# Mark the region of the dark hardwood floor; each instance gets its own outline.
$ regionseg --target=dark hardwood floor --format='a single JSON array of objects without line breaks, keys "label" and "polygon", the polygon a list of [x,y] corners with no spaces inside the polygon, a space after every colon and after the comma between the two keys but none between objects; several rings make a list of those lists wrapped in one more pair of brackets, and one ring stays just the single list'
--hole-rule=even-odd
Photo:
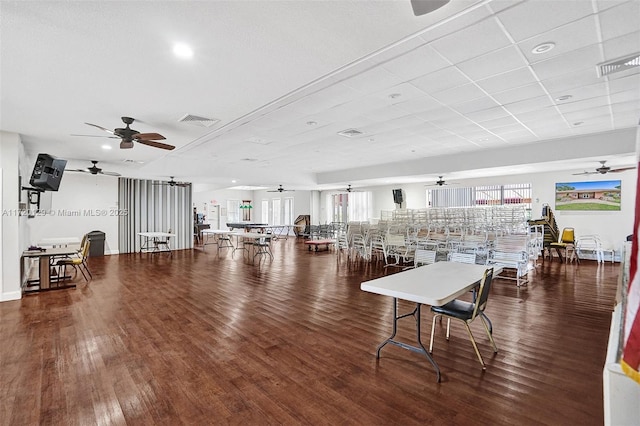
[{"label": "dark hardwood floor", "polygon": [[[380,263],[349,262],[330,252],[309,252],[300,239],[274,241],[274,261],[253,265],[227,251],[216,252],[214,246],[159,255],[131,254],[88,259],[94,278],[88,285],[78,276],[78,287],[25,296],[22,300],[0,303],[0,425],[239,424],[282,424],[587,425],[603,424],[602,373],[620,264],[583,262],[579,265],[547,261],[530,274],[529,286],[518,289],[513,281],[495,280],[487,310],[493,322],[498,353],[494,355],[479,321],[471,325],[488,368],[483,372],[462,325],[453,323],[451,341],[444,340],[444,320],[437,328],[433,355],[443,371],[442,383],[436,383],[433,368],[423,356],[388,344],[377,361],[375,347],[391,333],[392,298],[361,292],[360,283],[387,273]],[[410,343],[414,338],[414,322],[409,318],[401,323],[398,336]],[[423,341],[428,343],[432,315],[427,308],[423,309]],[[401,303],[401,309],[411,310],[410,303]]]}]

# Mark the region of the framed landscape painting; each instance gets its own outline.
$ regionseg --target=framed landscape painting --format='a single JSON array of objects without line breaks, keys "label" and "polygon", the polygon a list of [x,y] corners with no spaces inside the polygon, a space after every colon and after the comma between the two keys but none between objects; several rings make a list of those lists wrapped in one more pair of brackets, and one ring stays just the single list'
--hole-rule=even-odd
[{"label": "framed landscape painting", "polygon": [[555,198],[555,206],[556,210],[593,211],[621,211],[621,180],[609,180],[607,181],[569,182],[561,183],[556,183]]}]

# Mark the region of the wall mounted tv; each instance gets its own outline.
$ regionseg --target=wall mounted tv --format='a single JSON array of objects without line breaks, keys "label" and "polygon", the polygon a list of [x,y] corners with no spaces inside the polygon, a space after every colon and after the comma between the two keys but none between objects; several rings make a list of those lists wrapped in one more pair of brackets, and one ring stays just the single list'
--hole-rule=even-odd
[{"label": "wall mounted tv", "polygon": [[30,184],[33,188],[45,191],[58,191],[59,186],[66,166],[67,161],[62,159],[57,158],[51,155],[40,153],[38,156],[31,175]]},{"label": "wall mounted tv", "polygon": [[401,189],[393,189],[392,192],[395,205],[396,204],[402,204],[404,200],[403,199],[403,194]]},{"label": "wall mounted tv", "polygon": [[556,183],[556,210],[566,210],[595,211],[600,210],[617,211],[621,210],[621,180],[608,180],[606,181],[593,181]]}]

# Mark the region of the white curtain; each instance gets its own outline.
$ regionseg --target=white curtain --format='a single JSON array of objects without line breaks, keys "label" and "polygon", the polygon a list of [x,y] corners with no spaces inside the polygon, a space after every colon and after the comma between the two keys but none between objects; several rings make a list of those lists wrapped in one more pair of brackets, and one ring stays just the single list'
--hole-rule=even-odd
[{"label": "white curtain", "polygon": [[128,214],[119,216],[119,253],[126,253],[140,251],[141,241],[139,232],[171,232],[177,235],[171,239],[171,249],[184,249],[193,247],[193,234],[194,228],[192,206],[192,188],[190,184],[185,186],[168,186],[166,182],[134,179],[128,178],[119,178],[118,207],[120,211],[127,211]]}]

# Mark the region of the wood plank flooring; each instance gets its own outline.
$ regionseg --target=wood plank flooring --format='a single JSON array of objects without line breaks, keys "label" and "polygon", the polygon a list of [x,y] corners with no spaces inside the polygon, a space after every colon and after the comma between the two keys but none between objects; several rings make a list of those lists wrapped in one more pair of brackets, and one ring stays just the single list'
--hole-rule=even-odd
[{"label": "wood plank flooring", "polygon": [[[442,383],[436,383],[433,368],[423,356],[388,344],[377,361],[374,350],[391,332],[392,299],[360,291],[360,282],[389,273],[380,263],[353,262],[336,256],[335,252],[309,252],[301,239],[274,241],[274,260],[252,265],[237,252],[216,251],[214,246],[165,254],[131,254],[88,259],[94,278],[88,285],[79,276],[77,288],[28,295],[19,301],[0,303],[0,425],[103,425],[308,424],[560,425],[601,425],[603,421],[602,375],[619,265],[584,261],[579,265],[547,261],[530,275],[529,286],[518,289],[512,281],[495,280],[486,312],[493,322],[498,353],[494,355],[479,321],[471,325],[488,368],[483,372],[463,328],[454,322],[450,342],[445,340],[445,322],[437,325],[433,356],[443,372]],[[398,336],[409,343],[415,340],[415,323],[409,318],[401,323]],[[427,306],[423,310],[423,341],[428,344],[431,316]],[[400,303],[401,310],[412,310],[410,303]]]}]

